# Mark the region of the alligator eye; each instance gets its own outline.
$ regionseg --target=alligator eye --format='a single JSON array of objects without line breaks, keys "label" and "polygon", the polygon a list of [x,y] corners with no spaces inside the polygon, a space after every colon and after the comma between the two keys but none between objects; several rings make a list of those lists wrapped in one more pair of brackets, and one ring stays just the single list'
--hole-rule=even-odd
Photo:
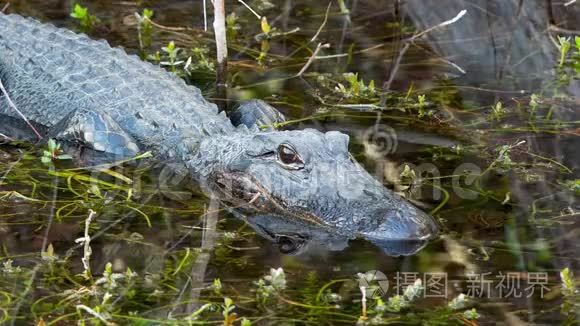
[{"label": "alligator eye", "polygon": [[305,244],[306,240],[298,236],[293,236],[279,235],[275,237],[279,249],[282,254],[292,255],[297,254],[300,250]]},{"label": "alligator eye", "polygon": [[300,169],[304,167],[304,162],[296,151],[289,145],[283,144],[278,147],[278,159],[281,163],[290,168],[295,169]]}]

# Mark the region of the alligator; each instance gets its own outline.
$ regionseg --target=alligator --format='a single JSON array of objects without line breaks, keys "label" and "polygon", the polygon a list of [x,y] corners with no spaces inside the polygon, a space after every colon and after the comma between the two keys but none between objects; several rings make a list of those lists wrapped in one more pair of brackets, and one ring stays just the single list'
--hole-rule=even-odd
[{"label": "alligator", "polygon": [[242,207],[246,210],[301,220],[311,225],[337,230],[350,237],[363,237],[372,241],[393,240],[427,240],[438,235],[438,226],[433,218],[393,192],[371,176],[348,152],[349,136],[337,131],[322,132],[313,129],[295,130],[262,130],[257,126],[265,121],[284,119],[281,113],[264,102],[256,100],[242,103],[230,119],[213,104],[204,99],[199,89],[186,83],[176,75],[117,48],[113,48],[105,41],[95,41],[84,35],[16,15],[0,14],[0,78],[7,92],[0,97],[0,119],[4,125],[21,117],[14,107],[41,131],[44,139],[54,139],[68,148],[77,149],[84,153],[95,153],[111,159],[130,158],[144,151],[151,151],[159,161],[179,162],[185,166],[192,180],[229,207]]}]

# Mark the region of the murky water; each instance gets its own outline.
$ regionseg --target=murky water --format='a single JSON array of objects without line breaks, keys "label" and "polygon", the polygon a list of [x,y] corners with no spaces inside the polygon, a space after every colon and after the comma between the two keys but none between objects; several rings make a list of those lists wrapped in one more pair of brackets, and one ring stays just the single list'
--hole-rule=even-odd
[{"label": "murky water", "polygon": [[[6,293],[5,315],[22,316],[13,320],[55,320],[41,305],[44,297],[70,288],[72,275],[83,272],[81,245],[74,242],[83,235],[87,209],[82,198],[99,208],[97,220],[92,229],[92,270],[101,272],[109,261],[119,273],[130,267],[160,292],[139,301],[123,312],[138,311],[140,316],[161,320],[170,315],[188,314],[214,297],[206,292],[213,279],[219,278],[226,288],[240,296],[240,316],[273,315],[244,307],[244,298],[253,296],[252,283],[273,268],[283,267],[294,302],[307,291],[308,278],[315,274],[318,288],[333,280],[355,279],[356,273],[378,270],[390,280],[387,297],[397,293],[396,284],[409,284],[417,277],[425,281],[425,297],[418,301],[419,310],[442,306],[461,293],[471,296],[484,324],[498,321],[548,323],[573,322],[576,308],[560,314],[560,271],[566,267],[579,274],[578,208],[579,111],[577,76],[554,92],[558,78],[553,67],[558,64],[559,53],[549,39],[538,38],[534,26],[555,26],[569,30],[578,29],[578,6],[565,9],[554,4],[549,16],[544,6],[518,8],[522,18],[489,33],[477,28],[488,12],[498,17],[515,8],[494,6],[495,1],[468,3],[461,1],[410,1],[399,8],[396,1],[347,1],[348,14],[333,2],[325,24],[326,4],[290,0],[277,2],[255,1],[248,3],[282,33],[269,41],[269,50],[261,59],[260,23],[242,4],[231,2],[226,7],[238,17],[231,25],[230,69],[229,106],[241,99],[261,98],[278,107],[292,122],[287,128],[312,127],[323,131],[339,130],[351,135],[351,151],[375,176],[439,219],[443,228],[442,237],[422,247],[399,248],[340,237],[320,230],[306,230],[291,221],[285,224],[263,218],[247,224],[216,206],[180,182],[159,185],[164,169],[147,166],[118,168],[117,172],[130,176],[134,183],[120,182],[115,176],[97,172],[90,176],[115,185],[99,184],[101,191],[91,187],[86,172],[58,169],[49,173],[31,147],[0,146],[0,232],[3,262],[11,258],[15,267],[34,268],[40,259],[38,253],[50,244],[59,258],[70,260],[67,278],[49,286],[48,278],[29,277],[31,288],[0,281],[0,294]],[[134,13],[148,7],[155,11],[152,44],[143,50],[150,55],[172,40],[182,49],[206,47],[213,50],[212,35],[203,31],[203,13],[201,1],[85,1],[85,5],[102,20],[90,35],[124,47],[130,53],[140,52]],[[69,1],[22,1],[11,1],[9,11],[71,28],[78,28],[69,15],[72,5]],[[357,288],[344,280],[329,288],[343,296],[340,306],[357,317],[361,296]],[[219,99],[213,88],[213,72],[200,69],[185,79],[201,88],[208,98]],[[405,41],[420,31],[455,17],[464,8],[468,12],[455,23],[464,25],[436,30],[407,47]],[[386,95],[370,88],[355,90],[341,74],[353,71],[368,86],[373,79],[377,90],[395,73]],[[304,65],[318,44],[327,44],[301,78],[293,77]],[[357,322],[337,314],[326,316],[326,324]],[[306,239],[299,244],[280,240],[279,234]],[[417,323],[422,320],[404,314],[397,322]],[[536,45],[531,61],[520,52],[529,50],[529,43]],[[272,317],[255,322],[274,325],[283,322]],[[306,314],[294,320],[284,319],[287,324],[307,322]],[[436,276],[445,276],[442,289],[433,285]],[[402,251],[413,255],[393,257],[389,253]],[[405,165],[416,168],[414,177],[404,169]],[[134,193],[134,201],[126,201],[128,188]],[[385,99],[388,110],[375,109]],[[424,104],[417,97],[427,95]],[[170,27],[190,27],[187,31]]]}]

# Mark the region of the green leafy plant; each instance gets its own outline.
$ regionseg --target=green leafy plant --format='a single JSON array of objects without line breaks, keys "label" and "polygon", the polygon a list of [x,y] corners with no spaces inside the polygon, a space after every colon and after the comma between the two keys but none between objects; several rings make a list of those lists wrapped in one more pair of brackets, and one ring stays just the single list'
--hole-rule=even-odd
[{"label": "green leafy plant", "polygon": [[236,39],[238,34],[238,31],[242,28],[239,24],[239,18],[235,12],[230,13],[226,18],[226,31],[228,42]]},{"label": "green leafy plant", "polygon": [[148,9],[144,9],[141,15],[134,13],[138,21],[138,33],[139,43],[141,50],[150,47],[152,42],[152,37],[153,25],[151,19],[154,13],[153,10]]},{"label": "green leafy plant", "polygon": [[491,116],[493,120],[497,120],[498,121],[502,119],[502,118],[505,114],[505,110],[503,106],[502,102],[498,102],[493,106],[492,107],[492,116]]},{"label": "green leafy plant", "polygon": [[463,314],[464,317],[469,320],[474,320],[479,318],[480,316],[479,314],[475,308],[472,308],[472,309],[464,311]]},{"label": "green leafy plant", "polygon": [[233,304],[233,300],[230,298],[226,297],[225,299],[224,297],[224,303],[222,306],[222,314],[224,319],[223,324],[225,326],[232,326],[237,317],[237,314],[232,311],[237,307]]},{"label": "green leafy plant", "polygon": [[73,8],[72,12],[70,14],[71,17],[77,20],[80,25],[82,31],[87,32],[92,30],[96,24],[100,21],[95,14],[94,16],[88,12],[88,8],[84,7],[77,3],[76,3]]},{"label": "green leafy plant", "polygon": [[562,284],[563,304],[562,302],[561,311],[567,317],[566,321],[562,324],[567,325],[577,325],[577,313],[580,308],[580,295],[577,288],[575,278],[572,272],[569,268],[565,268],[560,271],[560,276]]},{"label": "green leafy plant", "polygon": [[496,161],[501,167],[505,169],[509,169],[514,163],[511,158],[510,154],[512,147],[511,145],[503,145],[496,148],[496,150],[499,154],[498,156],[496,160]]},{"label": "green leafy plant", "polygon": [[168,60],[164,61],[161,61],[160,64],[165,66],[169,66],[173,72],[176,72],[176,67],[184,62],[185,61],[177,60],[178,53],[182,50],[180,48],[176,47],[174,41],[170,41],[168,45],[166,47],[162,47],[162,51],[165,53]]},{"label": "green leafy plant", "polygon": [[570,37],[563,37],[559,36],[557,37],[558,43],[558,48],[560,52],[560,54],[558,66],[561,67],[565,64],[568,53],[571,47]]},{"label": "green leafy plant", "polygon": [[564,186],[575,193],[576,195],[580,195],[580,179],[575,179],[577,180],[569,180],[563,183]]},{"label": "green leafy plant", "polygon": [[283,269],[281,268],[275,269],[271,267],[270,273],[259,280],[255,283],[258,287],[257,293],[258,297],[264,301],[278,293],[282,292],[286,287],[286,277]]},{"label": "green leafy plant", "polygon": [[580,36],[576,36],[575,38],[575,42],[576,52],[574,56],[573,64],[576,74],[580,74]]},{"label": "green leafy plant", "polygon": [[389,298],[386,304],[386,310],[393,312],[399,312],[404,309],[410,306],[413,301],[420,297],[421,293],[424,289],[421,279],[417,279],[412,285],[407,286],[404,291],[403,295],[396,295]]},{"label": "green leafy plant", "polygon": [[193,71],[198,71],[215,72],[215,67],[214,62],[208,59],[209,48],[200,46],[198,47],[194,47],[191,51],[192,55],[187,60],[184,69],[187,73],[191,73]]},{"label": "green leafy plant", "polygon": [[576,286],[573,274],[569,269],[570,268],[565,268],[560,272],[560,276],[562,283],[562,291],[565,296],[570,296],[576,294]]},{"label": "green leafy plant", "polygon": [[363,79],[358,79],[358,73],[346,73],[342,75],[348,83],[348,87],[339,82],[335,88],[335,91],[341,94],[346,98],[363,99],[368,99],[373,97],[377,95],[377,89],[376,91],[374,80],[371,80],[366,86]]},{"label": "green leafy plant", "polygon": [[432,116],[434,112],[430,111],[426,111],[426,105],[427,107],[426,99],[426,95],[424,94],[420,95],[418,95],[417,99],[418,117],[421,118],[425,117],[426,116]]},{"label": "green leafy plant", "polygon": [[72,159],[72,156],[68,155],[69,154],[64,154],[61,148],[61,144],[57,143],[54,139],[50,139],[47,145],[47,149],[43,151],[43,155],[41,158],[41,162],[48,165],[53,163],[54,160],[65,160]]}]

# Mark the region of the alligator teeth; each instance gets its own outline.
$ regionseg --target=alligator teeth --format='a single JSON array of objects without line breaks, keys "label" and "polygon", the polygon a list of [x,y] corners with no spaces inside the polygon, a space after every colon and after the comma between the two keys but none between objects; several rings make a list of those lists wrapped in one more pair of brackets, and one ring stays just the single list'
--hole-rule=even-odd
[{"label": "alligator teeth", "polygon": [[253,203],[260,197],[261,193],[259,192],[257,192],[254,196],[248,203],[248,204],[252,204]]}]

